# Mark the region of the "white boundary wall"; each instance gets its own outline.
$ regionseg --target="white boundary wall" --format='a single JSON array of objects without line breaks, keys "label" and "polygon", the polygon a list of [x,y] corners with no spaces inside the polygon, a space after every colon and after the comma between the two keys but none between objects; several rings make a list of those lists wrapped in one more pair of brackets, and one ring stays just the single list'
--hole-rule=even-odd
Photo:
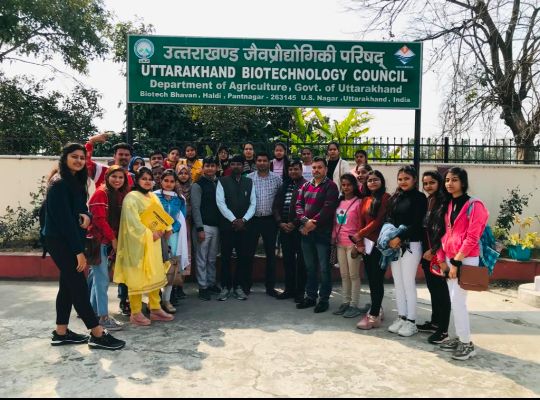
[{"label": "white boundary wall", "polygon": [[[499,206],[502,200],[508,195],[507,190],[519,186],[522,194],[530,192],[534,193],[528,207],[524,212],[524,216],[540,215],[540,166],[513,165],[458,164],[469,172],[470,194],[483,200],[486,204],[490,212],[490,223],[493,224],[499,212]],[[19,203],[23,206],[28,206],[30,201],[29,193],[37,191],[38,183],[42,177],[47,175],[57,163],[58,158],[34,156],[0,156],[0,170],[6,179],[0,197],[0,215],[4,215],[7,206],[15,207]],[[402,164],[391,164],[373,163],[372,167],[381,171],[386,179],[389,192],[395,191],[397,171]],[[431,164],[421,164],[421,172],[431,169],[436,169],[437,165]],[[540,224],[536,222],[532,229],[540,232]],[[95,159],[104,163],[107,159]],[[445,166],[439,163],[438,167]]]}]

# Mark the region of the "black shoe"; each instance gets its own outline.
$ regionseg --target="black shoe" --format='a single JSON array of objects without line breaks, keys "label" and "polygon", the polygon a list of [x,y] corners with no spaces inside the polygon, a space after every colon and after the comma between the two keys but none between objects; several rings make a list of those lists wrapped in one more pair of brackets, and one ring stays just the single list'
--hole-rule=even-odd
[{"label": "black shoe", "polygon": [[57,346],[75,344],[83,344],[88,342],[89,338],[87,335],[83,335],[75,333],[67,329],[66,334],[62,335],[57,334],[56,330],[52,332],[51,345],[53,346]]},{"label": "black shoe", "polygon": [[279,294],[279,292],[278,292],[274,289],[267,289],[266,291],[266,295],[268,295],[268,296],[276,298]]},{"label": "black shoe", "polygon": [[435,333],[438,329],[439,328],[430,321],[428,321],[421,325],[416,324],[418,331],[422,332]]},{"label": "black shoe", "polygon": [[211,299],[211,293],[210,289],[199,289],[199,293],[198,296],[200,300],[206,301],[210,301]]},{"label": "black shoe", "polygon": [[151,311],[149,303],[142,302],[142,312],[145,312],[146,310],[146,314],[149,314]]},{"label": "black shoe", "polygon": [[309,298],[305,298],[302,302],[296,305],[296,308],[299,309],[306,309],[311,307],[315,307],[317,303],[316,302],[315,300]]},{"label": "black shoe", "polygon": [[304,300],[304,296],[303,294],[301,295],[296,295],[294,298],[294,302],[298,304],[303,302]]},{"label": "black shoe", "polygon": [[432,344],[440,344],[444,342],[444,341],[448,339],[448,335],[449,334],[438,331],[436,331],[436,332],[429,336],[428,338],[428,342]]},{"label": "black shoe", "polygon": [[277,295],[276,298],[276,299],[281,300],[286,300],[288,299],[295,298],[295,296],[294,294],[290,292],[285,291],[282,293]]},{"label": "black shoe", "polygon": [[115,338],[110,334],[106,331],[104,331],[101,337],[95,337],[92,333],[88,342],[88,346],[92,349],[117,350],[121,349],[125,346],[126,342]]},{"label": "black shoe", "polygon": [[327,311],[329,308],[329,302],[327,301],[319,301],[314,310],[315,313],[321,313]]},{"label": "black shoe", "polygon": [[222,289],[218,286],[217,285],[213,285],[207,289],[210,293],[211,294],[219,295],[220,294]]},{"label": "black shoe", "polygon": [[179,301],[178,297],[174,296],[171,295],[171,299],[170,300],[171,304],[175,307],[178,307],[180,304],[180,299]]},{"label": "black shoe", "polygon": [[178,288],[177,286],[176,298],[182,300],[187,298],[187,296],[184,292],[183,289],[184,288],[179,286]]},{"label": "black shoe", "polygon": [[121,315],[126,316],[130,316],[131,314],[130,302],[120,302],[119,308],[120,312]]}]

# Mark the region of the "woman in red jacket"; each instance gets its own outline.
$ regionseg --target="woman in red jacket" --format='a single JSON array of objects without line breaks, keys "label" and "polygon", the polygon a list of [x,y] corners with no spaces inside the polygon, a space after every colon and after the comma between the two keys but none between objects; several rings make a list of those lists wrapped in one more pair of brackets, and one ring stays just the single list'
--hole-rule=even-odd
[{"label": "woman in red jacket", "polygon": [[371,302],[371,307],[367,314],[357,323],[357,328],[367,330],[379,327],[383,318],[382,309],[382,302],[384,294],[384,277],[385,271],[380,266],[381,254],[376,245],[377,240],[384,221],[390,196],[386,191],[385,179],[381,172],[374,170],[368,172],[365,183],[367,187],[367,196],[363,199],[360,212],[360,229],[352,238],[355,240],[358,251],[364,254],[364,265],[370,288]]},{"label": "woman in red jacket", "polygon": [[478,266],[480,251],[479,242],[488,220],[489,214],[485,206],[480,200],[472,198],[467,194],[468,186],[468,176],[466,171],[459,167],[453,167],[445,174],[445,187],[451,198],[445,216],[446,231],[441,240],[441,247],[437,253],[437,259],[442,261],[439,264],[441,270],[448,274],[447,282],[451,301],[451,311],[453,315],[457,338],[446,341],[440,345],[441,350],[453,352],[452,358],[458,360],[466,360],[476,355],[474,345],[470,339],[470,324],[467,306],[467,291],[461,288],[458,281],[459,269],[462,265]]},{"label": "woman in red jacket", "polygon": [[95,312],[99,317],[99,323],[105,328],[112,331],[122,330],[122,325],[109,316],[108,309],[108,292],[109,279],[108,260],[111,248],[115,253],[117,245],[117,238],[120,220],[122,202],[129,189],[126,171],[120,166],[114,165],[107,170],[104,184],[99,187],[89,200],[89,209],[93,217],[88,236],[100,242],[100,264],[91,266],[88,278],[90,301]]}]

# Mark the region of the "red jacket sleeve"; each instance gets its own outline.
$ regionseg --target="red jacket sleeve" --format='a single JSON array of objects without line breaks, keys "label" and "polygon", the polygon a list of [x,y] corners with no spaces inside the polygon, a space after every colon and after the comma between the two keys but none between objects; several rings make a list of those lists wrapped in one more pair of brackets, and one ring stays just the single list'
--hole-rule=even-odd
[{"label": "red jacket sleeve", "polygon": [[88,172],[88,176],[93,180],[95,179],[96,169],[96,164],[92,159],[92,158],[94,147],[93,143],[89,142],[88,141],[85,145],[86,153],[86,164]]},{"label": "red jacket sleeve", "polygon": [[388,193],[384,193],[384,194],[381,200],[381,205],[379,208],[376,218],[368,222],[364,226],[364,223],[368,220],[367,215],[369,211],[369,207],[361,212],[361,217],[362,228],[358,231],[357,235],[361,237],[366,237],[370,234],[378,230],[382,227],[383,223],[386,213],[390,196]]},{"label": "red jacket sleeve", "polygon": [[108,197],[104,190],[98,188],[89,201],[89,209],[93,216],[92,223],[94,230],[98,231],[100,235],[108,242],[113,242],[111,241],[117,238],[113,230],[110,226],[108,222]]}]

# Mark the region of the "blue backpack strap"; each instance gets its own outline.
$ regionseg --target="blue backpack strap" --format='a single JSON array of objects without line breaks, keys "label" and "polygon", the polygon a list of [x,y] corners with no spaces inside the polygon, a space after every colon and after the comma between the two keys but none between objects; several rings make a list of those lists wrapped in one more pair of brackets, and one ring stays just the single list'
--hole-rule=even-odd
[{"label": "blue backpack strap", "polygon": [[[485,265],[483,243],[482,238],[485,231],[485,228],[484,231],[481,236],[478,243],[479,247],[479,253],[480,265]],[[467,217],[470,221],[470,216],[472,212],[474,203],[476,199],[472,196],[469,201],[469,205],[467,211]]]},{"label": "blue backpack strap", "polygon": [[469,205],[467,211],[467,216],[469,220],[471,215],[474,203],[476,199],[477,198],[471,197],[470,196]]}]

